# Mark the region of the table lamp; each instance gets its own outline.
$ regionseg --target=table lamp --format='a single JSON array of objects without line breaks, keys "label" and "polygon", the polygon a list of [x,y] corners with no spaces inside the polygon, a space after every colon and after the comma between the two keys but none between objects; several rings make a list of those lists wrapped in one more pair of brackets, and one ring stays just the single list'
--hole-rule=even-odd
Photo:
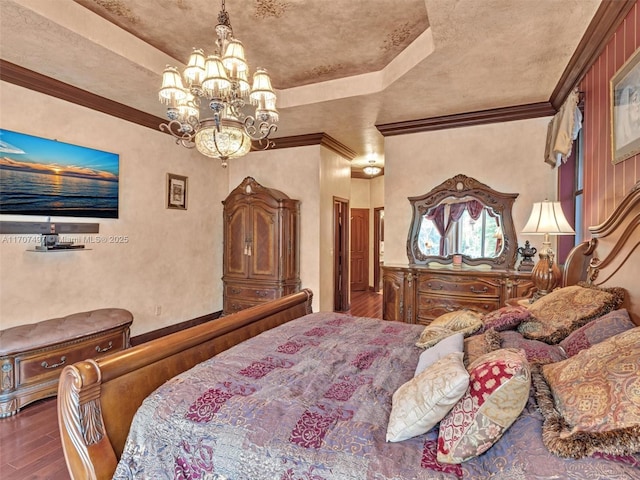
[{"label": "table lamp", "polygon": [[576,234],[565,217],[559,202],[553,202],[547,200],[534,203],[530,217],[522,232],[523,234],[544,235],[543,245],[539,252],[539,260],[532,270],[532,281],[537,290],[532,300],[537,299],[551,292],[559,283],[561,276],[560,270],[555,259],[555,254],[551,248],[550,235],[565,235]]}]

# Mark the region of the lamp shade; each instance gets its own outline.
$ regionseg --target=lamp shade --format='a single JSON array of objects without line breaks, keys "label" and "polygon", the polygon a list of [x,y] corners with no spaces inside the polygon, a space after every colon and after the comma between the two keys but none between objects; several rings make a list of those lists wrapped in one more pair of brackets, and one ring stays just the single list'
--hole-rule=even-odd
[{"label": "lamp shade", "polygon": [[162,81],[162,85],[159,91],[159,98],[161,102],[170,105],[176,101],[186,99],[187,93],[184,89],[180,74],[176,67],[167,66],[163,72]]},{"label": "lamp shade", "polygon": [[546,200],[543,202],[538,202],[534,203],[530,217],[522,232],[526,234],[535,234],[564,235],[575,234],[575,232],[567,220],[561,208],[560,202],[553,202]]}]

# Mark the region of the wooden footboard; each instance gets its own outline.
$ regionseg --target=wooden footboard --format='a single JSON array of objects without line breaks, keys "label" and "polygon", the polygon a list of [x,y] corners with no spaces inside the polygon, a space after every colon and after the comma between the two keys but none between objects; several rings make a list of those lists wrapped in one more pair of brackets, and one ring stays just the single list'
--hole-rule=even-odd
[{"label": "wooden footboard", "polygon": [[87,360],[65,367],[61,374],[58,391],[58,419],[65,459],[72,479],[111,479],[123,449],[133,417],[143,400],[159,386],[176,375],[209,358],[253,336],[311,312],[312,291],[306,289],[298,293],[157,339],[124,351],[95,360]]}]

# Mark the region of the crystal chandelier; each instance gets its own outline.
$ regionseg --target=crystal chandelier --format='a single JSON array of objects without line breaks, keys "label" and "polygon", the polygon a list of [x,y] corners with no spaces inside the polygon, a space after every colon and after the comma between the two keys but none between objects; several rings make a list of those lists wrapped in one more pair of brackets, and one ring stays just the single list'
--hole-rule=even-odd
[{"label": "crystal chandelier", "polygon": [[[249,85],[249,70],[242,43],[234,37],[228,14],[225,9],[225,0],[223,0],[215,29],[217,36],[215,54],[205,56],[203,49],[194,49],[182,76],[176,67],[167,66],[164,71],[159,96],[160,101],[167,106],[168,123],[161,124],[159,129],[171,133],[179,144],[187,148],[195,148],[208,157],[220,159],[223,167],[227,166],[228,159],[237,158],[245,155],[251,150],[253,140],[264,150],[274,145],[269,138],[277,129],[278,115],[276,108],[276,98],[268,72],[258,67],[253,75],[253,84]],[[249,109],[248,103],[256,107],[253,116],[244,112]],[[201,105],[203,110],[201,119]]]}]

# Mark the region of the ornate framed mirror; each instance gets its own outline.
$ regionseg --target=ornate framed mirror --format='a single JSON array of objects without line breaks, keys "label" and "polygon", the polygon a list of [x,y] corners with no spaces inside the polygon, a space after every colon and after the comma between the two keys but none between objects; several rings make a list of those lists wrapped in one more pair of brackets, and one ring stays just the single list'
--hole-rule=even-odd
[{"label": "ornate framed mirror", "polygon": [[519,194],[501,193],[473,178],[459,174],[442,183],[424,195],[409,198],[412,207],[413,215],[407,242],[407,253],[410,265],[426,265],[432,262],[442,264],[461,263],[474,266],[486,265],[494,269],[513,269],[517,256],[517,238],[512,217],[512,205]]}]

